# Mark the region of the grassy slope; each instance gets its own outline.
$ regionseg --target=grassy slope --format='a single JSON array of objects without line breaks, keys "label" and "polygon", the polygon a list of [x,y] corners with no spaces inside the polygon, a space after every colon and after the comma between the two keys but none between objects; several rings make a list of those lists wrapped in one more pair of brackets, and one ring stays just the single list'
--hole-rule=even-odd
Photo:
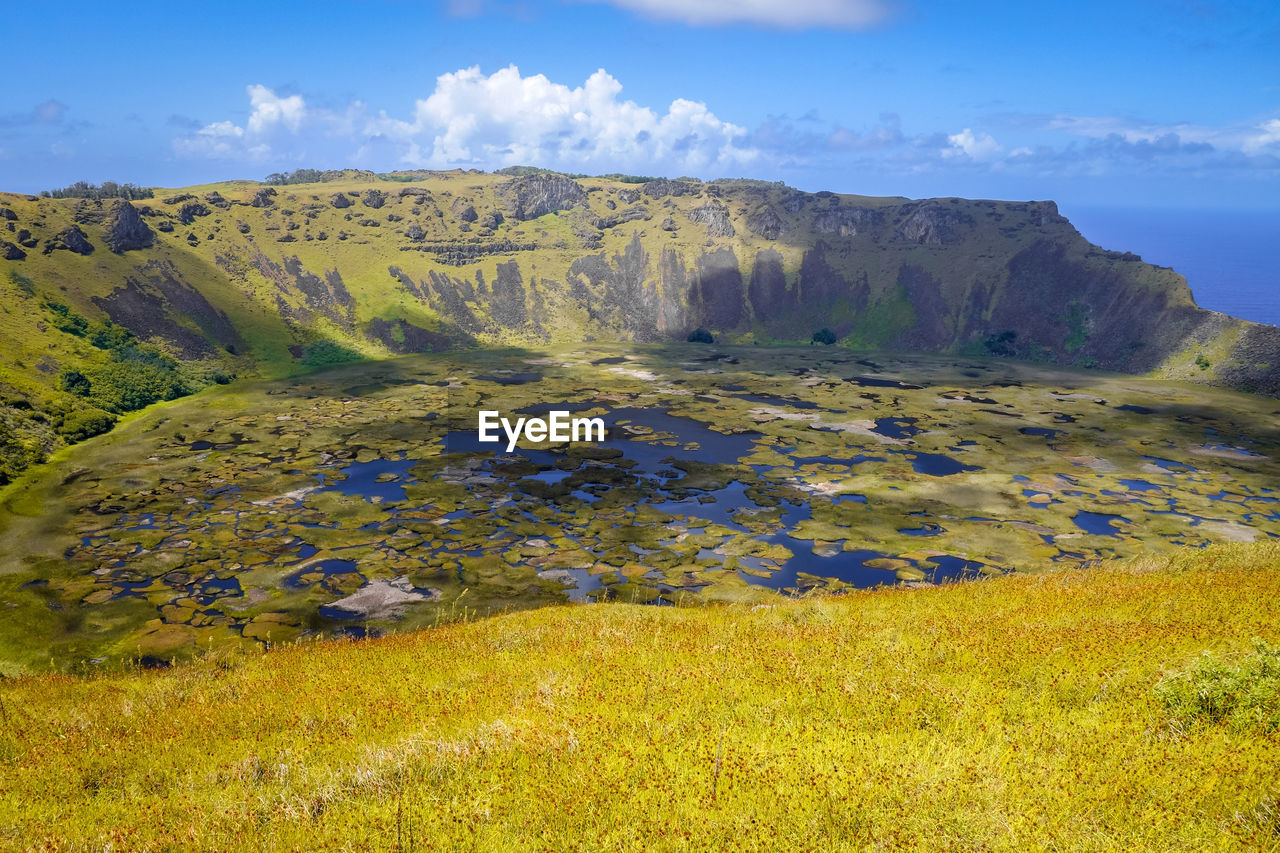
[{"label": "grassy slope", "polygon": [[[1067,258],[1103,275],[1121,269],[1134,293],[1166,293],[1171,304],[1191,304],[1190,291],[1177,273],[1093,250],[1064,219],[1034,225],[1026,204],[939,199],[933,206],[964,212],[963,241],[945,249],[892,238],[892,224],[863,230],[849,239],[813,232],[815,211],[829,209],[833,200],[809,195],[799,209],[788,210],[795,193],[782,187],[719,188],[737,233],[731,238],[714,238],[687,214],[710,199],[704,195],[638,199],[650,216],[603,231],[599,248],[587,248],[594,221],[628,209],[617,193],[637,191],[639,185],[587,178],[588,205],[526,222],[503,221],[488,238],[476,227],[465,233],[458,212],[470,204],[481,217],[504,206],[498,190],[507,176],[457,172],[422,175],[408,183],[354,171],[334,181],[280,187],[268,209],[247,204],[263,185],[239,181],[155,192],[157,197],[135,204],[153,229],[168,220],[174,230],[156,233],[153,247],[114,255],[105,248],[106,223],[86,220],[81,226],[96,249],[91,255],[41,251],[45,240],[80,220],[103,219],[114,201],[47,200],[0,192],[0,203],[17,214],[16,228],[30,229],[41,244],[20,261],[0,262],[0,416],[16,420],[24,441],[39,443],[42,454],[57,448],[62,414],[84,402],[55,388],[59,371],[105,364],[109,354],[53,327],[40,303],[53,298],[94,321],[105,316],[93,300],[107,297],[129,279],[145,280],[144,264],[169,265],[235,326],[244,341],[233,356],[219,346],[188,366],[197,388],[213,373],[278,377],[299,371],[298,348],[324,338],[369,358],[393,354],[368,334],[372,319],[398,320],[436,331],[442,327],[435,305],[422,305],[387,272],[394,265],[420,283],[433,271],[470,281],[479,273],[493,283],[499,265],[515,258],[529,293],[540,293],[554,319],[547,330],[552,343],[616,337],[618,330],[589,321],[586,310],[565,297],[569,268],[574,260],[599,253],[612,262],[639,233],[645,246],[647,280],[657,280],[662,249],[674,249],[690,271],[704,251],[727,247],[735,252],[745,282],[749,281],[758,251],[779,251],[790,289],[798,286],[803,253],[820,239],[828,246],[825,262],[851,282],[869,273],[870,303],[860,314],[801,309],[767,336],[758,317],[724,339],[806,341],[818,326],[850,321],[846,345],[862,348],[887,347],[918,318],[896,279],[900,265],[909,263],[944,283],[941,301],[944,328],[954,330],[975,300],[986,302],[988,315],[1003,291],[1008,259],[1043,237],[1068,245]],[[355,303],[352,328],[343,328],[310,306],[288,274],[280,284],[263,274],[255,260],[259,253],[275,266],[294,256],[312,276],[338,270]],[[1227,324],[1213,340],[1188,344],[1159,369],[1163,377],[1206,382],[1230,361],[1239,325]],[[533,250],[482,256],[462,267],[445,265],[431,253],[400,250],[410,244],[402,234],[413,223],[425,228],[428,243],[509,241],[537,246]],[[210,202],[209,213],[183,226],[166,198],[190,193],[199,201],[212,191],[236,203],[225,210]],[[372,189],[388,195],[386,206],[374,210],[355,198],[351,207],[336,210],[329,201],[335,193],[366,193]],[[476,338],[484,346],[528,344],[532,339],[491,323]],[[765,207],[779,217],[783,231],[775,241],[755,235],[748,224]],[[905,199],[841,196],[841,204],[883,209],[891,217]],[[430,201],[398,197],[406,187],[427,190]],[[484,324],[492,308],[484,298],[470,305]],[[21,422],[32,409],[43,414],[47,428]],[[277,299],[299,315],[292,329],[282,316]],[[197,332],[196,319],[176,315],[175,322]],[[1195,359],[1207,353],[1214,367],[1201,371]],[[670,216],[674,232],[659,227]],[[970,292],[975,283],[993,291]],[[0,239],[17,239],[3,230]]]},{"label": "grassy slope", "polygon": [[36,677],[0,682],[0,837],[15,847],[46,849],[493,849],[602,850],[767,849],[1210,849],[1276,846],[1275,768],[1280,761],[1274,694],[1257,723],[1172,720],[1155,687],[1163,673],[1187,667],[1207,649],[1230,658],[1248,650],[1250,637],[1280,640],[1280,546],[1226,546],[1133,564],[911,591],[877,591],[758,607],[660,608],[620,605],[549,608],[375,641],[282,647],[264,656],[93,678]]}]

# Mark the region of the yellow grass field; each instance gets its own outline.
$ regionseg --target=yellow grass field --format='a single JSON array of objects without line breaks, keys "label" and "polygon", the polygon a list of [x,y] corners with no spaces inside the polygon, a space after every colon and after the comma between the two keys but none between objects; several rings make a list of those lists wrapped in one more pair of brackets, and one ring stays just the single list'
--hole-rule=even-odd
[{"label": "yellow grass field", "polygon": [[261,656],[202,659],[167,671],[127,671],[93,677],[37,676],[0,681],[0,848],[94,851],[199,850],[1160,850],[1275,849],[1280,845],[1280,651],[1280,543],[1223,546],[1119,564],[913,590],[889,589],[755,606],[657,607],[617,604],[552,607],[380,639],[281,646]]}]

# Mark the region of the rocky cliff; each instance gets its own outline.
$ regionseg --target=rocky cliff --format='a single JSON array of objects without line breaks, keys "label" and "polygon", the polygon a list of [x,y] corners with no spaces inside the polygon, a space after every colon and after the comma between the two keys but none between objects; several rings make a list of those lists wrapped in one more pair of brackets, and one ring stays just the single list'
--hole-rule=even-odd
[{"label": "rocky cliff", "polygon": [[330,361],[450,348],[617,339],[643,341],[681,339],[700,326],[724,342],[806,342],[820,329],[830,329],[839,345],[1023,358],[1136,373],[1148,372],[1280,396],[1280,331],[1199,309],[1183,277],[1129,254],[1105,251],[1086,242],[1051,202],[881,198],[805,192],[765,182],[666,180],[633,183],[550,174],[408,173],[386,175],[344,171],[321,183],[268,187],[245,181],[162,193],[147,202],[56,200],[0,193],[0,298],[5,359],[0,367],[0,433],[23,428],[14,412],[45,412],[51,425],[83,403],[66,396],[64,375],[106,357],[51,310],[56,303],[89,325],[107,320],[178,359],[193,384],[231,374],[278,375]]}]

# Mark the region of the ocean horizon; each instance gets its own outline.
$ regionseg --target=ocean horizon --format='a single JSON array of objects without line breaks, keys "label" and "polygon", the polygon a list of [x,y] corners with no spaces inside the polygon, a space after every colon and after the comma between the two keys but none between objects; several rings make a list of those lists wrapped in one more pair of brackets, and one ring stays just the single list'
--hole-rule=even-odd
[{"label": "ocean horizon", "polygon": [[1185,277],[1199,306],[1255,322],[1280,326],[1280,211],[1242,211],[1092,207],[1071,207],[1062,211],[1087,240],[1109,250],[1134,252],[1146,262],[1171,268]]}]

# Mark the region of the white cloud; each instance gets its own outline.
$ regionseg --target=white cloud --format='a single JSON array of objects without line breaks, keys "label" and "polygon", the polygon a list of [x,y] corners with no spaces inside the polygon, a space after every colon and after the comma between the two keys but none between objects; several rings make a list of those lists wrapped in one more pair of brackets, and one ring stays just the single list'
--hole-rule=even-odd
[{"label": "white cloud", "polygon": [[298,134],[309,114],[303,98],[299,95],[280,97],[273,90],[261,85],[248,85],[245,90],[250,100],[250,115],[244,127],[227,120],[207,124],[195,132],[175,139],[173,143],[175,152],[182,156],[218,159],[244,159],[254,162],[264,162],[276,154],[272,142],[278,138],[287,138]]},{"label": "white cloud", "polygon": [[247,89],[252,109],[247,125],[248,130],[252,133],[258,134],[270,131],[275,125],[283,125],[293,132],[297,132],[306,113],[304,99],[299,95],[280,98],[272,90],[260,85],[249,85]]},{"label": "white cloud", "polygon": [[704,104],[683,99],[674,100],[664,115],[619,97],[623,86],[602,68],[576,88],[552,82],[540,74],[525,76],[513,65],[486,76],[476,66],[439,76],[433,94],[417,102],[412,121],[397,121],[383,117],[371,123],[370,130],[409,143],[404,155],[406,165],[440,167],[455,165],[501,166],[523,163],[600,170],[660,165],[695,171],[751,161],[755,153],[735,144],[747,131],[717,118]]},{"label": "white cloud", "polygon": [[238,155],[260,162],[319,137],[346,146],[338,161],[385,168],[422,167],[432,168],[469,167],[494,168],[521,163],[577,171],[637,170],[699,174],[739,168],[755,160],[759,153],[744,143],[748,131],[716,117],[703,103],[677,97],[663,113],[621,98],[622,84],[601,68],[576,88],[553,82],[541,74],[523,76],[516,66],[508,66],[486,76],[476,66],[439,76],[430,95],[417,101],[410,117],[398,118],[382,112],[372,116],[363,102],[353,102],[342,112],[310,109],[299,95],[282,98],[264,86],[249,85],[250,116],[243,127],[228,121],[215,122],[174,141],[175,151],[184,156],[226,158]]},{"label": "white cloud", "polygon": [[1280,119],[1272,119],[1256,127],[1261,132],[1247,137],[1242,144],[1242,150],[1248,154],[1261,153],[1265,148],[1280,145]]},{"label": "white cloud", "polygon": [[777,0],[589,0],[589,2],[603,2],[659,19],[672,19],[699,26],[745,23],[795,29],[826,27],[861,29],[875,25],[887,17],[890,8],[886,0],[790,0],[784,3]]},{"label": "white cloud", "polygon": [[1097,139],[1117,137],[1131,144],[1150,143],[1176,136],[1181,142],[1190,143],[1223,144],[1232,133],[1226,129],[1180,123],[1176,124],[1163,124],[1147,122],[1116,116],[1077,116],[1057,115],[1049,118],[1044,125],[1044,129],[1064,132],[1074,135]]},{"label": "white cloud", "polygon": [[1003,150],[1001,145],[989,134],[982,132],[975,134],[971,129],[966,127],[961,132],[947,136],[949,147],[942,149],[943,156],[951,158],[963,156],[971,160],[979,162],[985,162],[993,160],[999,157]]}]

